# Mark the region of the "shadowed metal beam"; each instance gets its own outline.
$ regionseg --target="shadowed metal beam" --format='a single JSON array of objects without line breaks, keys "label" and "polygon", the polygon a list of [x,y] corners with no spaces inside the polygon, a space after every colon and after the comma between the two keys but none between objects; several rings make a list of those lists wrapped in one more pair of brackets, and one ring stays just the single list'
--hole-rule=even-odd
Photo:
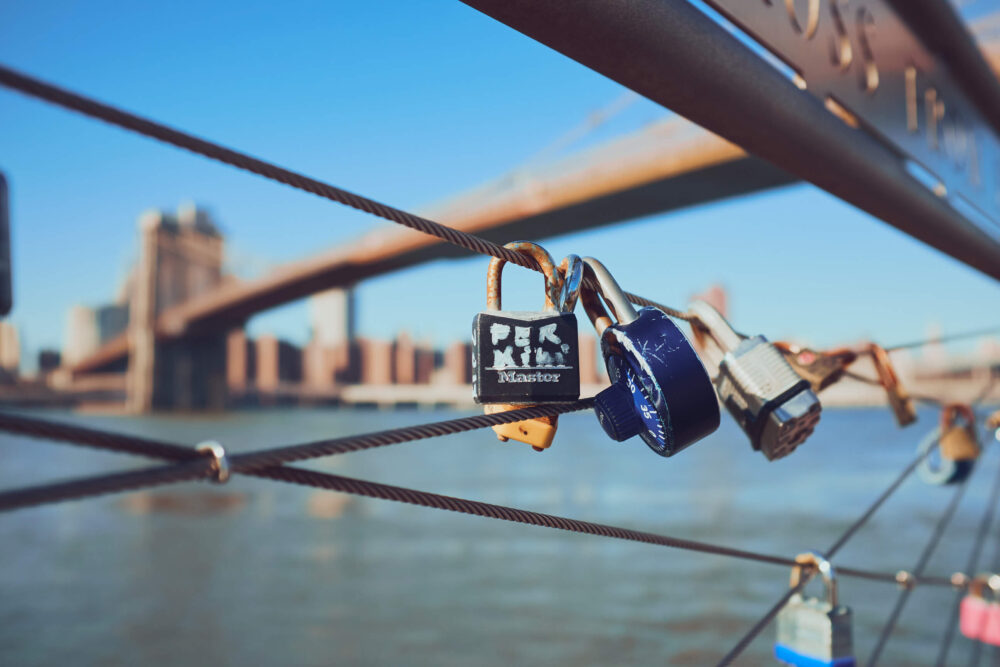
[{"label": "shadowed metal beam", "polygon": [[822,102],[804,92],[695,7],[683,1],[643,0],[578,0],[570,4],[559,0],[462,0],[469,5],[718,134],[994,278],[1000,280],[1000,244],[911,176],[896,153],[867,132],[851,127],[827,111]]},{"label": "shadowed metal beam", "polygon": [[1000,83],[978,47],[974,37],[949,3],[941,0],[887,0],[920,37],[928,48],[940,56],[949,67],[952,78],[958,82],[984,113],[985,118],[1000,132]]}]

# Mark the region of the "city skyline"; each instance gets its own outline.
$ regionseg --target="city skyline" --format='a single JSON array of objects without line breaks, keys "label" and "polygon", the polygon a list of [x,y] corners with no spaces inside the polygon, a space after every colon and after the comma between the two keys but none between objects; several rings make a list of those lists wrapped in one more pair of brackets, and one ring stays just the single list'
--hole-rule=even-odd
[{"label": "city skyline", "polygon": [[[88,17],[115,16],[115,21],[87,21],[87,30],[78,30],[80,9],[67,5],[57,22],[31,6],[15,6],[0,32],[0,59],[14,66],[397,205],[418,207],[504,174],[624,92],[619,86],[458,4],[440,6],[427,13],[402,4],[387,14],[374,7],[351,7],[335,17],[358,27],[346,40],[330,43],[319,26],[330,9],[281,11],[254,6],[251,17],[225,15],[223,10],[180,5],[157,8],[149,30],[131,30],[148,22],[132,10],[96,3],[87,8]],[[626,288],[681,307],[689,295],[720,281],[731,291],[737,325],[778,338],[796,337],[820,347],[867,337],[890,344],[923,336],[933,324],[946,333],[994,325],[1000,288],[992,281],[808,185],[793,186],[541,242],[558,258],[570,252],[600,257]],[[233,255],[283,263],[357,237],[382,225],[365,216],[0,90],[0,122],[19,131],[0,135],[0,153],[11,187],[15,304],[9,321],[18,328],[26,354],[60,346],[66,311],[72,303],[101,303],[112,293],[134,258],[134,219],[146,207],[191,199],[208,205],[235,246]],[[484,307],[485,257],[431,263],[361,284],[358,331],[384,339],[403,327],[440,345],[465,333],[473,315]],[[306,339],[304,300],[253,318],[250,333],[270,332],[301,344]],[[671,115],[641,98],[583,142],[599,142]],[[531,304],[536,278],[512,269],[505,278],[505,290]],[[265,56],[256,50],[256,25],[267,19],[276,49]],[[386,108],[380,90],[395,89],[409,101],[405,115]],[[40,49],[29,40],[43,28],[67,50]],[[370,48],[375,24],[395,37],[377,53]],[[447,48],[422,38],[413,26],[454,40]],[[233,40],[223,51],[213,36],[218,25],[227,25]],[[325,54],[306,71],[297,54]],[[352,75],[357,58],[365,59],[365,78]],[[266,72],[249,87],[245,71]],[[180,52],[169,47],[180,38],[191,47]],[[894,276],[886,281],[884,263],[893,264]]]}]

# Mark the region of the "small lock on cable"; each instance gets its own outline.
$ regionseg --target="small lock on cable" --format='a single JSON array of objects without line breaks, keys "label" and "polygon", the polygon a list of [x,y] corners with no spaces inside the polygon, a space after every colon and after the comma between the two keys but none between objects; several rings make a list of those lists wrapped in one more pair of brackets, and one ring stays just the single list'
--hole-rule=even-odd
[{"label": "small lock on cable", "polygon": [[[959,618],[959,628],[962,635],[970,639],[995,646],[1000,646],[1000,575],[993,573],[978,574],[970,581],[968,592],[961,602]],[[988,590],[990,599],[986,599]]]},{"label": "small lock on cable", "polygon": [[[578,257],[570,254],[557,268],[548,252],[534,243],[520,241],[509,243],[504,247],[532,256],[542,269],[545,285],[544,309],[539,311],[521,311],[503,310],[501,300],[501,279],[504,260],[495,258],[490,261],[487,276],[487,310],[476,315],[473,322],[473,381],[475,402],[484,404],[485,413],[490,414],[549,403],[564,403],[578,400],[580,391],[578,327],[573,310],[577,300],[582,274],[582,264]],[[530,444],[539,452],[551,446],[558,424],[558,416],[547,416],[492,427],[501,441],[514,440]]]},{"label": "small lock on cable", "polygon": [[821,405],[809,382],[797,373],[787,362],[780,351],[761,335],[746,337],[737,334],[721,314],[705,301],[694,301],[688,309],[696,316],[691,326],[705,343],[712,341],[722,355],[715,383],[719,398],[734,419],[748,436],[754,449],[762,452],[768,460],[775,460],[788,455],[806,440],[816,427],[821,415]]},{"label": "small lock on cable", "polygon": [[826,351],[818,351],[779,341],[772,344],[782,353],[785,359],[797,374],[808,381],[814,393],[818,393],[839,381],[843,378],[849,366],[857,360],[857,353],[851,349],[843,348]]},{"label": "small lock on cable", "polygon": [[[940,425],[919,443],[917,450],[922,457],[918,471],[921,478],[926,483],[936,485],[958,484],[964,481],[970,476],[981,453],[981,449],[976,430],[975,414],[970,406],[956,403],[943,406]],[[930,450],[938,444],[938,459],[936,463],[931,460]]]},{"label": "small lock on cable", "polygon": [[804,667],[832,666],[837,667],[854,667],[856,661],[853,652],[852,611],[849,607],[839,604],[837,580],[833,566],[821,553],[810,551],[797,556],[790,578],[790,587],[795,588],[800,584],[804,568],[809,568],[808,576],[818,573],[823,581],[824,593],[822,597],[805,596],[801,591],[794,594],[777,615],[777,635],[774,650],[775,657],[783,663]]},{"label": "small lock on cable", "polygon": [[884,389],[891,409],[899,426],[904,427],[915,422],[918,418],[913,403],[908,393],[900,381],[887,351],[876,343],[870,343],[867,350],[871,356],[880,383]]},{"label": "small lock on cable", "polygon": [[[651,307],[634,308],[608,270],[596,258],[583,259],[585,278],[597,287],[597,292],[584,287],[581,293],[582,303],[600,338],[602,354],[612,385],[595,396],[595,412],[606,433],[614,440],[622,442],[638,434],[654,452],[667,458],[717,430],[720,420],[718,404],[707,372],[690,343],[675,323],[659,309]],[[615,316],[613,321],[601,301],[602,297]]]}]

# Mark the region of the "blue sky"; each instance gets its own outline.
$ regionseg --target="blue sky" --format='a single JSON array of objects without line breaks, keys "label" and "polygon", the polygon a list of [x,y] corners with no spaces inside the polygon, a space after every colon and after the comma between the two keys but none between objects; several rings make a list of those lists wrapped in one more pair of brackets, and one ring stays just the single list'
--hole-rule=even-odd
[{"label": "blue sky", "polygon": [[[624,92],[621,87],[457,2],[195,3],[34,2],[7,0],[0,23],[0,62],[399,207],[416,208],[490,179],[517,165]],[[806,184],[556,239],[546,243],[553,255],[590,254],[602,259],[626,288],[675,306],[714,281],[729,288],[734,325],[775,338],[794,336],[821,346],[868,336],[889,344],[921,336],[935,323],[948,333],[997,324],[1000,285]],[[73,304],[110,301],[135,254],[135,221],[142,210],[193,200],[211,209],[225,232],[235,267],[242,270],[301,258],[387,223],[0,88],[0,167],[11,180],[16,323],[29,353],[61,345],[67,308]],[[361,333],[386,338],[402,328],[440,344],[468,336],[473,314],[484,307],[485,258],[476,257],[428,265],[370,281],[359,288]],[[252,332],[270,331],[301,343],[307,336],[307,311],[301,301],[253,319]],[[664,117],[669,112],[643,99],[590,139],[598,141]],[[541,299],[537,275],[511,270],[505,277],[505,302],[529,307]]]}]

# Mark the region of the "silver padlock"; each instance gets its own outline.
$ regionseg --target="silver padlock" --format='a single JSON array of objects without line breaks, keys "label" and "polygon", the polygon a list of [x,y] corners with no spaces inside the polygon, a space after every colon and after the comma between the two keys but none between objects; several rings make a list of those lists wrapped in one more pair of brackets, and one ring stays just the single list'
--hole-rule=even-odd
[{"label": "silver padlock", "polygon": [[820,417],[821,405],[809,382],[796,373],[779,351],[762,336],[743,337],[736,333],[719,312],[703,301],[694,301],[689,309],[696,317],[692,325],[704,338],[707,333],[723,354],[715,384],[720,400],[748,436],[754,449],[762,452],[768,460],[774,460],[788,455],[812,433]]},{"label": "silver padlock", "polygon": [[852,613],[850,608],[838,604],[837,582],[832,564],[819,553],[810,551],[797,556],[790,578],[790,586],[794,588],[800,583],[804,568],[809,568],[809,575],[818,573],[822,576],[825,592],[823,598],[806,597],[800,592],[793,595],[777,617],[777,638],[774,650],[777,660],[793,665],[811,666],[824,665],[846,667],[856,665],[853,654]]}]

